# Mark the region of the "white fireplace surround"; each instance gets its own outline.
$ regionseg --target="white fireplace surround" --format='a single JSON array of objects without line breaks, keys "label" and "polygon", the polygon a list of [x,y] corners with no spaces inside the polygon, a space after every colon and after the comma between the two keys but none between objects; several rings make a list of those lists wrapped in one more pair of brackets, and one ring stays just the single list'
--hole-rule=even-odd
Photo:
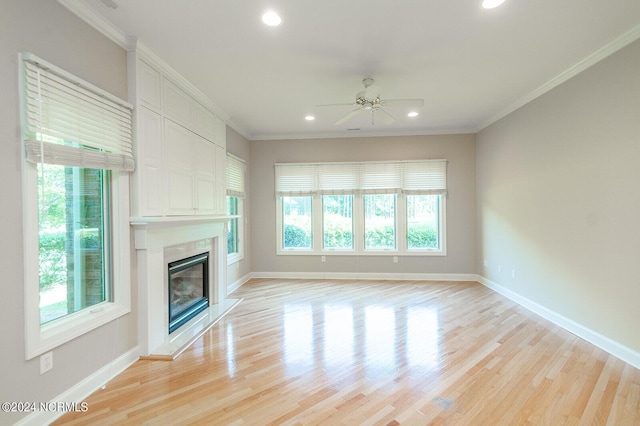
[{"label": "white fireplace surround", "polygon": [[[227,299],[226,280],[226,235],[225,224],[230,217],[209,216],[205,217],[178,217],[132,218],[131,223],[134,233],[137,262],[139,330],[139,345],[142,357],[165,359],[173,359],[228,312],[239,300]],[[169,335],[168,329],[168,262],[198,254],[209,251],[209,307]]]}]

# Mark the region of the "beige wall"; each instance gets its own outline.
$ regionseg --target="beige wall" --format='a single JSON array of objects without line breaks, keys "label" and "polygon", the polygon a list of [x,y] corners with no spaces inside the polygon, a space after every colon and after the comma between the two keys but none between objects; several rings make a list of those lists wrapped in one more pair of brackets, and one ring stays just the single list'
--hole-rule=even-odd
[{"label": "beige wall", "polygon": [[[51,0],[0,0],[0,142],[3,152],[0,156],[0,198],[2,202],[0,226],[0,251],[2,296],[0,300],[0,322],[2,333],[2,362],[0,366],[0,401],[52,401],[60,394],[136,345],[136,321],[131,314],[71,341],[53,350],[54,369],[43,375],[39,375],[39,358],[25,361],[24,338],[22,227],[21,162],[18,75],[18,53],[28,51],[124,99],[127,95],[126,70],[126,52],[91,28],[56,2]],[[12,424],[23,415],[0,413],[0,424]],[[137,305],[134,297],[132,305]]]},{"label": "beige wall", "polygon": [[[477,134],[478,271],[490,280],[635,351],[640,351],[640,280],[636,274],[640,249],[640,43],[636,42]],[[516,279],[511,278],[511,268],[517,269]],[[483,260],[489,261],[489,267],[483,267]]]},{"label": "beige wall", "polygon": [[244,217],[245,221],[244,238],[245,249],[244,254],[244,259],[229,266],[227,270],[227,281],[228,285],[232,285],[238,281],[242,282],[251,272],[251,241],[250,237],[251,217],[251,192],[250,183],[251,171],[250,142],[245,138],[233,129],[227,126],[227,152],[236,156],[244,160],[246,165],[245,184],[245,188],[246,196],[244,200]]},{"label": "beige wall", "polygon": [[[252,271],[259,274],[263,272],[308,273],[379,273],[383,274],[416,273],[475,273],[475,135],[443,135],[439,136],[412,136],[303,140],[251,141],[251,181],[252,204],[251,211]],[[444,158],[448,160],[447,237],[447,256],[401,256],[398,263],[393,263],[392,256],[327,256],[327,263],[322,263],[319,256],[298,256],[276,255],[276,201],[274,193],[274,163],[281,162],[366,161],[427,159]]]}]

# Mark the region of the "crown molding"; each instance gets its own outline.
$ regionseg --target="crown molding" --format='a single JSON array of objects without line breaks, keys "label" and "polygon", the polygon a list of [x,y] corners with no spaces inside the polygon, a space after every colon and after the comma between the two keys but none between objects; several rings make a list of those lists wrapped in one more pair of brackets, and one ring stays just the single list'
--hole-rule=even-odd
[{"label": "crown molding", "polygon": [[98,31],[113,41],[125,50],[139,54],[147,61],[159,68],[171,79],[178,83],[183,87],[199,102],[225,122],[230,116],[220,107],[195,86],[187,80],[179,73],[150,49],[140,40],[136,37],[128,35],[121,29],[109,21],[81,0],[57,0],[58,2]]},{"label": "crown molding", "polygon": [[449,128],[447,129],[411,130],[403,131],[396,130],[392,131],[346,131],[326,133],[311,133],[307,132],[303,133],[277,134],[256,134],[246,138],[253,141],[282,140],[311,139],[325,139],[348,138],[379,137],[426,136],[462,134],[474,134],[478,132],[474,129],[468,128]]},{"label": "crown molding", "polygon": [[119,28],[106,19],[85,3],[79,0],[56,0],[63,6],[83,20],[92,27],[104,35],[124,49],[129,51],[135,48],[135,41]]},{"label": "crown molding", "polygon": [[221,119],[226,122],[229,118],[229,114],[227,113],[219,106],[208,97],[199,89],[184,77],[170,65],[156,54],[143,43],[139,38],[135,44],[135,52],[146,62],[147,62],[155,68],[162,71],[163,74],[188,91],[190,95]]},{"label": "crown molding", "polygon": [[532,92],[515,102],[497,114],[493,116],[477,128],[474,133],[478,132],[539,97],[572,78],[587,69],[630,44],[640,38],[640,24],[620,36],[588,56],[536,89]]}]

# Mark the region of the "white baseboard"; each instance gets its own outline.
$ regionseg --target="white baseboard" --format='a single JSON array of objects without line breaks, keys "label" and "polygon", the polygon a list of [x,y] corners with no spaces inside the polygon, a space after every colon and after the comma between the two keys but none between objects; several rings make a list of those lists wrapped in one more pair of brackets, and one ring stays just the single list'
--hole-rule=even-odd
[{"label": "white baseboard", "polygon": [[250,277],[255,278],[292,279],[334,279],[357,280],[416,280],[439,281],[477,281],[477,274],[443,273],[368,273],[358,272],[354,273],[344,272],[253,272]]},{"label": "white baseboard", "polygon": [[640,369],[640,353],[637,352],[614,340],[557,313],[521,295],[498,284],[478,274],[477,281],[489,288],[548,320],[583,339],[591,343],[636,368]]},{"label": "white baseboard", "polygon": [[[72,403],[74,402],[79,404],[89,396],[103,386],[108,384],[108,382],[134,363],[139,359],[139,347],[136,346],[74,386],[56,397],[53,401],[57,402]],[[51,423],[66,413],[59,411],[54,411],[50,412],[42,411],[36,411],[19,421],[16,425],[24,426],[29,425],[39,426]],[[87,409],[91,410],[90,405]]]},{"label": "white baseboard", "polygon": [[227,295],[229,295],[238,289],[247,282],[251,279],[253,274],[249,273],[242,277],[232,283],[228,284],[227,289]]}]

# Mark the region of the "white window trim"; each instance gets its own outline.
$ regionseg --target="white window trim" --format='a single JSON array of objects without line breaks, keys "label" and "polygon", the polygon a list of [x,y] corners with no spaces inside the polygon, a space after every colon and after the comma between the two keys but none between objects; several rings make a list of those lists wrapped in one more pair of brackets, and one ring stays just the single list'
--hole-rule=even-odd
[{"label": "white window trim", "polygon": [[39,294],[39,247],[38,214],[37,165],[29,163],[23,157],[23,190],[24,256],[24,283],[25,287],[24,298],[25,322],[25,355],[27,360],[35,357],[118,318],[131,311],[130,254],[129,207],[129,173],[115,171],[111,172],[112,268],[111,272],[113,301],[106,301],[42,325],[40,323]]},{"label": "white window trim", "polygon": [[[38,173],[36,163],[27,161],[26,149],[22,149],[21,160],[22,170],[23,220],[24,312],[25,318],[25,358],[29,360],[120,317],[131,311],[129,204],[130,173],[111,170],[111,196],[110,200],[111,236],[111,292],[113,300],[100,303],[42,325],[40,324],[39,243],[38,193],[37,181]],[[65,77],[78,82],[84,87],[113,100],[117,98],[30,54],[21,54],[19,58],[20,94],[25,93],[24,59],[39,61]],[[27,141],[25,109],[25,98],[21,96],[22,141]]]},{"label": "white window trim", "polygon": [[283,214],[282,197],[276,198],[276,233],[277,255],[298,255],[375,256],[387,255],[392,256],[447,256],[446,241],[446,194],[441,194],[440,211],[439,235],[440,239],[440,249],[407,249],[407,243],[406,196],[402,194],[397,194],[396,209],[396,248],[385,250],[364,249],[364,211],[362,194],[354,194],[353,206],[354,230],[354,249],[323,249],[323,243],[322,202],[320,194],[312,196],[312,249],[293,248],[289,249],[283,249]]},{"label": "white window trim", "polygon": [[[231,254],[227,253],[227,265],[231,265],[240,261],[244,259],[245,255],[244,246],[245,248],[244,230],[245,226],[244,203],[244,198],[236,197],[238,201],[238,210],[239,214],[238,221],[238,230],[237,228],[238,236],[238,252],[232,253]],[[227,222],[226,227],[231,226]],[[225,228],[225,236],[227,230]]]}]

